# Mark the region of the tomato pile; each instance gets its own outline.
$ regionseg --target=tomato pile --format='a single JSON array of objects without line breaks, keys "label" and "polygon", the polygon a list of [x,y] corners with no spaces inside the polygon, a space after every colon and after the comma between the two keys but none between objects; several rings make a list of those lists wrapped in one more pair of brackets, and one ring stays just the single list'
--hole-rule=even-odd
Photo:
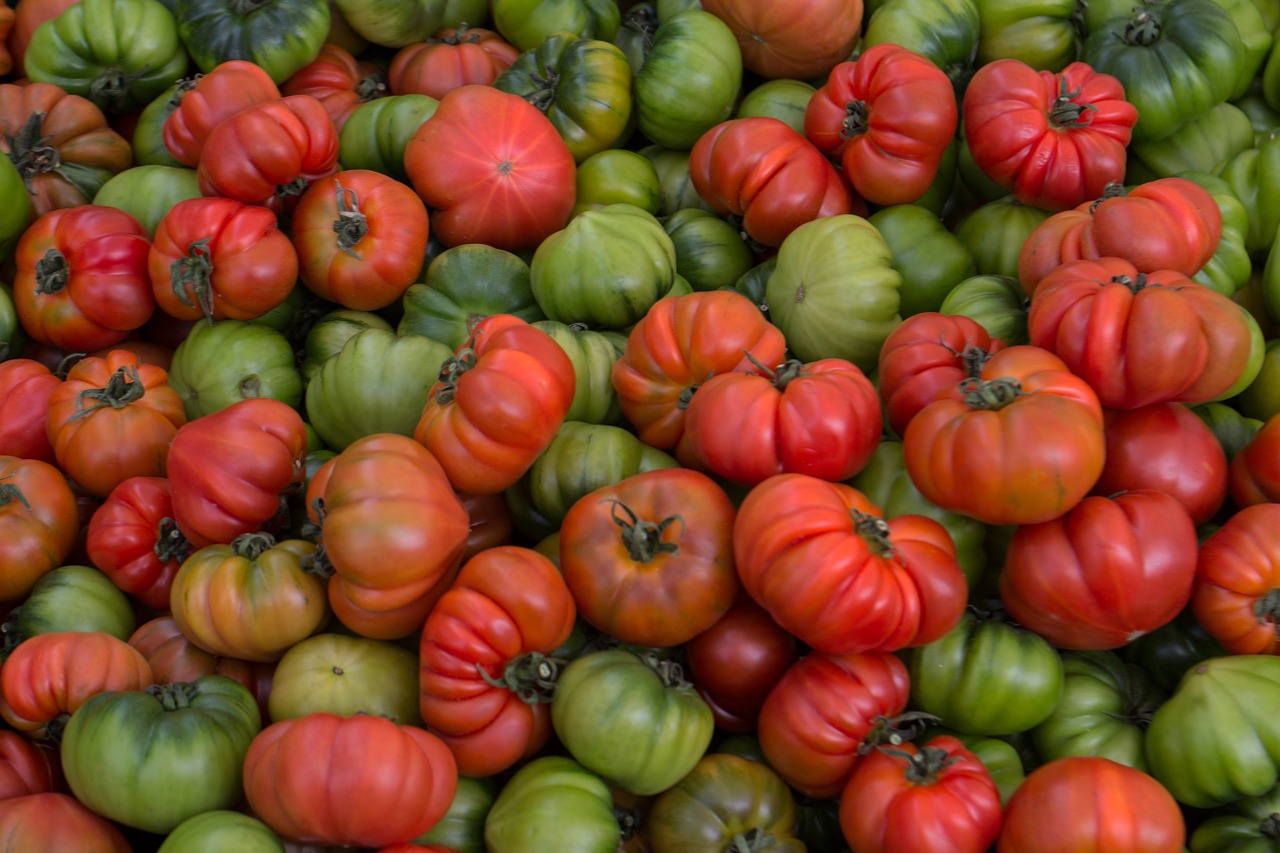
[{"label": "tomato pile", "polygon": [[0,0],[0,363],[0,837],[16,851],[476,853],[1251,853],[1280,850],[1280,224],[1280,0],[645,0]]}]

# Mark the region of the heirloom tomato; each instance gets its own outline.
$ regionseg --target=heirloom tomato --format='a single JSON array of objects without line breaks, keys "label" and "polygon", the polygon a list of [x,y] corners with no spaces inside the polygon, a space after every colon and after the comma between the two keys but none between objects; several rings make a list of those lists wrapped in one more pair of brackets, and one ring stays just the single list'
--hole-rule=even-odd
[{"label": "heirloom tomato", "polygon": [[330,115],[336,131],[340,133],[348,118],[360,105],[387,93],[386,74],[372,62],[358,59],[340,45],[325,43],[312,62],[295,72],[281,87],[281,94],[285,96],[303,94],[315,97]]},{"label": "heirloom tomato", "polygon": [[26,358],[15,358],[0,362],[0,455],[39,460],[53,464],[55,457],[46,426],[49,398],[62,380],[41,362]]},{"label": "heirloom tomato", "polygon": [[284,842],[263,822],[243,813],[225,809],[216,809],[189,817],[165,837],[157,853],[216,853],[220,851],[233,849],[241,853],[286,853]]},{"label": "heirloom tomato", "polygon": [[1200,549],[1191,602],[1193,612],[1199,624],[1231,654],[1277,654],[1280,650],[1280,550],[1280,533],[1276,526],[1280,519],[1280,503],[1257,503],[1239,510],[1205,540]]},{"label": "heirloom tomato", "polygon": [[19,643],[25,638],[41,634],[66,631],[99,631],[126,641],[136,627],[135,603],[102,572],[92,566],[82,565],[67,565],[53,569],[38,580],[21,606],[11,610],[4,627],[6,645]]},{"label": "heirloom tomato", "polygon": [[402,182],[409,182],[404,155],[407,144],[414,133],[439,105],[437,99],[425,95],[407,94],[378,98],[358,106],[349,117],[339,136],[341,165],[347,169],[366,169],[379,172]]},{"label": "heirloom tomato", "polygon": [[155,684],[171,684],[195,681],[204,676],[214,674],[224,676],[242,685],[254,696],[260,711],[265,717],[268,697],[273,685],[274,663],[258,663],[213,655],[197,646],[184,635],[171,615],[164,615],[155,618],[139,626],[129,639],[129,644],[141,652],[151,666]]},{"label": "heirloom tomato", "polygon": [[700,7],[723,20],[734,34],[742,52],[742,64],[748,70],[763,77],[802,79],[821,77],[853,52],[860,32],[863,15],[863,0],[811,0],[799,6],[778,6],[752,3],[748,0],[703,0]]},{"label": "heirloom tomato", "polygon": [[165,148],[180,164],[193,168],[198,165],[202,151],[213,129],[223,121],[241,110],[259,103],[278,99],[281,95],[274,81],[260,66],[243,59],[231,59],[218,65],[206,73],[180,81],[171,99],[175,106],[164,120],[161,133]]},{"label": "heirloom tomato", "polygon": [[392,96],[410,94],[424,95],[438,100],[453,89],[470,84],[489,85],[521,55],[521,51],[507,42],[496,31],[464,23],[456,27],[449,27],[438,31],[427,40],[406,45],[396,53],[388,70],[387,83]]},{"label": "heirloom tomato", "polygon": [[35,742],[12,731],[2,731],[0,735],[0,801],[31,794],[49,792],[60,788],[62,780],[61,767],[58,754],[52,747]]},{"label": "heirloom tomato", "polygon": [[178,26],[179,35],[196,65],[204,72],[210,72],[220,64],[233,59],[247,60],[260,67],[278,84],[312,61],[322,47],[331,26],[331,4],[325,0],[191,0],[171,0],[170,5]]},{"label": "heirloom tomato", "polygon": [[190,552],[190,546],[172,518],[172,497],[168,480],[162,477],[139,476],[125,479],[109,493],[104,502],[93,514],[88,525],[86,547],[90,559],[116,586],[148,606],[161,610],[168,608],[170,588],[175,574]]},{"label": "heirloom tomato", "polygon": [[608,783],[573,759],[558,755],[545,755],[524,764],[504,785],[483,821],[483,849],[500,853],[542,853],[551,849],[567,853],[616,853],[622,836]]},{"label": "heirloom tomato", "polygon": [[10,847],[16,850],[75,850],[90,853],[132,853],[133,847],[116,825],[83,805],[74,797],[58,792],[42,792],[0,800],[0,831]]},{"label": "heirloom tomato", "polygon": [[533,50],[554,32],[570,32],[581,38],[597,38],[612,42],[618,29],[621,13],[617,3],[610,0],[492,0],[490,6],[496,29],[513,45],[521,51]]},{"label": "heirloom tomato", "polygon": [[1276,452],[1280,444],[1280,413],[1269,417],[1258,431],[1252,435],[1233,457],[1229,467],[1229,487],[1231,496],[1236,505],[1241,507],[1262,503],[1280,502],[1280,457]]},{"label": "heirloom tomato", "polygon": [[418,658],[412,651],[397,643],[338,633],[324,633],[311,636],[291,646],[274,666],[267,703],[271,721],[296,718],[317,712],[333,713],[343,717],[363,713],[383,716],[401,725],[422,725],[419,707]]},{"label": "heirloom tomato", "polygon": [[41,576],[62,564],[74,545],[80,522],[76,498],[62,473],[52,465],[42,461],[11,456],[0,456],[0,602],[16,603],[25,598]]},{"label": "heirloom tomato", "polygon": [[107,181],[93,198],[93,204],[116,208],[134,217],[143,228],[148,238],[151,239],[160,220],[177,202],[201,196],[195,171],[184,167],[163,165],[138,165],[124,171]]}]

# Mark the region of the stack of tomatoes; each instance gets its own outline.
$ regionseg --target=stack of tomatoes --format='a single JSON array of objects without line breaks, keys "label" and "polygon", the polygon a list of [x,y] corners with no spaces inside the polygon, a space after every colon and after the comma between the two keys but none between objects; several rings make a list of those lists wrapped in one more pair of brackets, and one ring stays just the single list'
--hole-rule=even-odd
[{"label": "stack of tomatoes", "polygon": [[1219,853],[1280,849],[1280,252],[1280,0],[1162,0],[1024,5],[1013,0],[382,0],[22,0],[0,12],[0,604],[0,835],[12,851],[357,851],[460,853],[984,853]]}]

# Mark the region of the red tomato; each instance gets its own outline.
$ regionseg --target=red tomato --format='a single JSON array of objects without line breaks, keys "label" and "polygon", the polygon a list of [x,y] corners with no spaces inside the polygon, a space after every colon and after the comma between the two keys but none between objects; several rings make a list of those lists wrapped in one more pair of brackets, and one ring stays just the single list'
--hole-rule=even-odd
[{"label": "red tomato", "polygon": [[724,21],[738,40],[745,68],[766,78],[806,78],[822,76],[852,52],[860,34],[863,15],[863,0],[807,0],[801,3],[776,4],[755,2],[751,0],[703,0],[700,7]]},{"label": "red tomato", "polygon": [[182,164],[193,168],[198,165],[201,153],[211,132],[226,119],[243,109],[261,103],[278,99],[281,95],[274,81],[260,66],[246,60],[234,59],[219,64],[208,72],[180,82],[174,96],[178,106],[166,117],[161,132],[162,140],[169,153]]},{"label": "red tomato", "polygon": [[982,761],[953,736],[937,736],[921,746],[909,742],[896,746],[873,749],[858,763],[841,793],[839,813],[842,831],[850,847],[862,853],[935,853],[943,848],[952,853],[984,853],[996,839],[1002,823],[1002,809],[999,791]]},{"label": "red tomato", "polygon": [[434,114],[417,129],[405,148],[405,168],[416,191],[433,211],[432,222],[437,237],[447,246],[481,242],[509,252],[533,248],[567,224],[576,196],[574,156],[548,118],[525,99],[485,85],[466,85],[445,94]]},{"label": "red tomato", "polygon": [[1196,570],[1197,541],[1194,525],[1182,505],[1164,492],[1138,489],[1112,497],[1088,496],[1062,517],[1046,522],[1019,526],[1010,541],[1000,579],[1000,596],[1014,619],[1061,649],[1097,650],[1118,648],[1171,621],[1188,603]]},{"label": "red tomato", "polygon": [[711,626],[729,609],[740,586],[734,568],[732,537],[735,509],[721,487],[705,475],[683,467],[642,472],[582,496],[569,510],[560,526],[560,568],[585,621],[623,642],[641,646],[664,647],[680,645]]},{"label": "red tomato", "polygon": [[1280,414],[1270,417],[1263,426],[1232,459],[1229,466],[1229,488],[1232,499],[1237,506],[1244,507],[1259,503],[1280,502]]},{"label": "red tomato", "polygon": [[44,792],[0,800],[0,833],[12,850],[77,850],[98,853],[132,853],[133,847],[114,824],[91,811],[69,795],[55,792]]},{"label": "red tomato", "polygon": [[570,637],[576,613],[574,599],[553,562],[535,551],[506,545],[484,551],[463,566],[451,588],[439,600],[424,625],[420,646],[421,713],[426,726],[443,740],[453,754],[460,774],[479,778],[498,773],[535,754],[545,745],[551,734],[549,703],[553,696],[556,665],[550,655]]},{"label": "red tomato", "polygon": [[25,598],[38,579],[54,568],[61,566],[75,543],[80,524],[77,500],[64,476],[52,465],[39,460],[0,455],[0,601],[15,604]]},{"label": "red tomato", "polygon": [[192,549],[172,518],[173,510],[171,491],[168,480],[162,477],[137,476],[126,479],[113,489],[105,501],[94,513],[89,522],[86,547],[93,564],[107,575],[117,587],[157,610],[167,610],[169,602],[169,591],[177,571]]},{"label": "red tomato", "polygon": [[1122,83],[1082,62],[1069,63],[1059,74],[1037,70],[1017,59],[997,59],[978,68],[965,90],[962,105],[964,137],[976,165],[993,181],[1010,190],[1021,203],[1051,211],[1064,210],[1101,196],[1108,182],[1124,182],[1126,150],[1138,112],[1126,99]]},{"label": "red tomato", "polygon": [[920,515],[902,515],[886,521],[880,509],[852,487],[799,474],[780,474],[754,486],[742,502],[733,529],[734,556],[745,590],[784,628],[815,649],[830,654],[888,652],[935,641],[955,626],[964,610],[968,590],[950,535],[937,521]]},{"label": "red tomato", "polygon": [[1231,654],[1277,654],[1280,650],[1280,606],[1276,591],[1280,586],[1280,503],[1261,503],[1239,510],[1201,545],[1191,602],[1198,623]]},{"label": "red tomato", "polygon": [[695,144],[690,155],[689,176],[700,197],[717,213],[740,217],[744,233],[761,248],[776,247],[797,227],[817,218],[846,213],[866,213],[865,205],[851,194],[843,178],[817,148],[787,123],[773,117],[749,117],[729,120],[709,129]]},{"label": "red tomato", "polygon": [[63,783],[60,760],[57,751],[48,745],[34,742],[12,731],[0,731],[0,801],[31,794],[55,791]]},{"label": "red tomato", "polygon": [[49,398],[62,380],[40,361],[24,358],[17,358],[0,362],[0,455],[40,460],[52,464],[56,461],[53,448],[49,440],[46,426]]},{"label": "red tomato", "polygon": [[317,99],[324,107],[333,122],[336,131],[340,132],[349,116],[362,104],[388,93],[386,75],[372,62],[357,59],[340,45],[325,43],[313,61],[299,70],[281,86],[283,96],[308,95]]},{"label": "red tomato", "polygon": [[406,45],[397,52],[388,71],[388,82],[392,95],[421,94],[440,100],[452,90],[469,84],[489,85],[520,56],[520,51],[508,43],[494,30],[463,25],[442,29],[425,41]]},{"label": "red tomato", "polygon": [[824,84],[809,100],[804,116],[805,135],[823,154],[841,161],[844,176],[863,199],[878,205],[908,204],[920,198],[932,186],[943,156],[954,137],[958,119],[955,90],[948,76],[930,59],[896,44],[882,43],[868,48],[855,60],[837,64]]},{"label": "red tomato", "polygon": [[236,681],[246,688],[257,700],[263,719],[269,719],[268,700],[276,662],[252,662],[214,655],[199,648],[182,633],[172,616],[167,615],[154,618],[140,625],[127,642],[145,656],[152,669],[155,683],[162,684],[189,682],[209,674],[223,675]]},{"label": "red tomato", "polygon": [[883,429],[879,398],[873,385],[856,365],[846,360],[830,358],[804,364],[792,358],[773,371],[760,365],[757,372],[733,372],[716,375],[701,384],[687,405],[682,459],[689,467],[704,468],[732,482],[751,486],[779,473],[796,472],[838,482],[853,476],[866,466],[879,442]]},{"label": "red tomato", "polygon": [[150,246],[146,230],[129,214],[110,206],[85,205],[49,211],[30,225],[19,239],[15,253],[14,304],[23,328],[35,341],[73,351],[95,350],[115,344],[148,321],[156,307],[147,272],[147,259]]}]

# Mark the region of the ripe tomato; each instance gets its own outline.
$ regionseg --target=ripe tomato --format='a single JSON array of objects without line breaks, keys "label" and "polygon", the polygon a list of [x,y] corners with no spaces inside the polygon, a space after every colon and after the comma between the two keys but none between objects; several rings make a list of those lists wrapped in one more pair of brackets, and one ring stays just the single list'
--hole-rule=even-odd
[{"label": "ripe tomato", "polygon": [[233,59],[221,63],[208,72],[180,82],[173,96],[177,104],[164,121],[161,133],[165,147],[179,163],[194,168],[198,165],[201,153],[211,132],[223,121],[243,109],[256,104],[278,99],[281,95],[275,83],[266,71],[256,64],[242,59]]},{"label": "ripe tomato", "polygon": [[1260,503],[1240,509],[1203,543],[1200,549],[1191,600],[1192,609],[1199,624],[1232,655],[1276,654],[1280,648],[1280,534],[1280,504]]},{"label": "ripe tomato", "polygon": [[53,465],[38,460],[0,455],[0,602],[18,603],[25,598],[40,577],[60,565],[73,548],[80,523],[77,500],[65,478]]}]

